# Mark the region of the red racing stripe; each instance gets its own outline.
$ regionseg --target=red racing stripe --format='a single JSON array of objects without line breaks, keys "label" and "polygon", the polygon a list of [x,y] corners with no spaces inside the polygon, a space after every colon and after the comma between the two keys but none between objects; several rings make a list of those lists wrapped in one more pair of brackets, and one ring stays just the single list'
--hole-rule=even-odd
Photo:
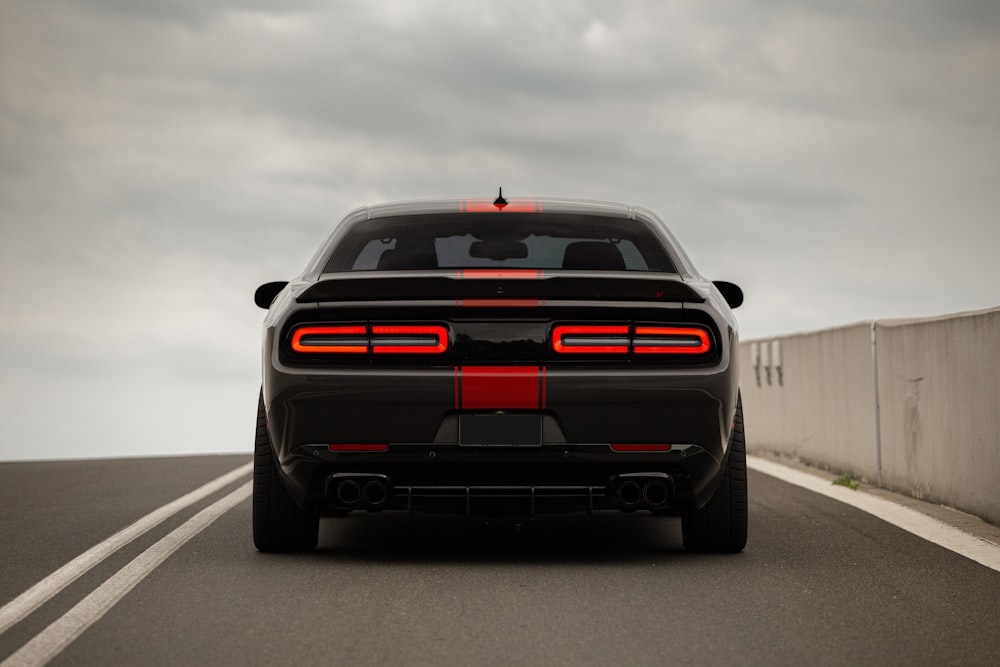
[{"label": "red racing stripe", "polygon": [[539,409],[545,405],[544,368],[533,366],[467,366],[456,370],[456,405],[461,409]]},{"label": "red racing stripe", "polygon": [[545,305],[545,299],[457,299],[457,305],[461,307],[540,307]]},{"label": "red racing stripe", "polygon": [[547,391],[546,381],[547,371],[547,367],[542,366],[541,369],[541,387],[540,406],[543,411],[546,407]]},{"label": "red racing stripe", "polygon": [[460,212],[467,213],[496,213],[500,212],[509,213],[533,213],[542,211],[542,205],[538,200],[532,199],[508,199],[506,205],[499,205],[494,204],[495,199],[481,198],[475,199],[468,199],[460,201]]},{"label": "red racing stripe", "polygon": [[456,274],[458,278],[463,279],[539,279],[544,277],[544,270],[540,269],[458,269]]}]

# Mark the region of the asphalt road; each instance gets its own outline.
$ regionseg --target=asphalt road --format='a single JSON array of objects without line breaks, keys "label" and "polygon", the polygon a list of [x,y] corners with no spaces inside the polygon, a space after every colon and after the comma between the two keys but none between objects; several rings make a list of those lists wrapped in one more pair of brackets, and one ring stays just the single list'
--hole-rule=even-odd
[{"label": "asphalt road", "polygon": [[[252,549],[249,500],[242,501],[170,556],[49,663],[55,665],[433,664],[532,665],[764,664],[995,665],[1000,659],[1000,574],[843,504],[751,472],[751,540],[744,554],[729,556],[688,555],[681,548],[679,520],[639,515],[573,516],[490,526],[450,517],[361,516],[323,520],[319,551],[306,555],[262,555]],[[69,560],[154,509],[247,462],[249,457],[199,458],[0,464],[0,605],[4,605]],[[0,663],[170,531],[242,484],[240,480],[162,523],[101,563],[0,636]]]}]

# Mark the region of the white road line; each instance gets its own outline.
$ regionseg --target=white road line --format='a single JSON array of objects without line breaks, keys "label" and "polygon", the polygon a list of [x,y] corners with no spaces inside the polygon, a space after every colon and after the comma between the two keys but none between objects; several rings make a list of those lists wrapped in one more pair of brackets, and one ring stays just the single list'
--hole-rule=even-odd
[{"label": "white road line", "polygon": [[19,622],[70,584],[106,558],[173,515],[248,474],[252,468],[252,463],[248,463],[157,509],[69,562],[7,604],[0,608],[0,634]]},{"label": "white road line", "polygon": [[1000,571],[1000,547],[947,524],[911,508],[897,504],[880,497],[833,484],[826,479],[757,456],[747,456],[749,468],[852,506],[875,516],[924,539],[968,558],[994,570]]},{"label": "white road line", "polygon": [[1,663],[0,667],[38,667],[45,664],[61,652],[89,627],[98,620],[139,583],[178,549],[228,511],[251,496],[252,482],[247,482],[241,487],[204,509],[149,548],[107,580],[70,610]]}]

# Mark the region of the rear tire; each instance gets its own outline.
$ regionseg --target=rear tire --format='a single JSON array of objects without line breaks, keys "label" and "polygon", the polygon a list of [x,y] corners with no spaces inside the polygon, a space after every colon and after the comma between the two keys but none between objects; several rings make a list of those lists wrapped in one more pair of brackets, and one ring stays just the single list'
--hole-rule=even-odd
[{"label": "rear tire", "polygon": [[682,515],[683,544],[687,551],[706,553],[736,553],[743,550],[747,542],[748,504],[746,450],[741,399],[738,395],[733,431],[731,435],[723,477],[715,493],[708,503],[701,509],[687,508]]},{"label": "rear tire", "polygon": [[255,443],[253,489],[253,538],[256,548],[263,552],[301,552],[314,550],[318,541],[319,514],[316,507],[302,508],[297,505],[284,487],[272,449],[263,401],[261,393],[258,410]]}]

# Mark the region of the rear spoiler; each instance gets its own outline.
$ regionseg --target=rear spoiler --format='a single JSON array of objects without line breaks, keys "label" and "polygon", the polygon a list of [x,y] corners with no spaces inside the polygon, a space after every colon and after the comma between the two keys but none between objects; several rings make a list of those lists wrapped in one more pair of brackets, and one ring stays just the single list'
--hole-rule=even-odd
[{"label": "rear spoiler", "polygon": [[668,277],[663,274],[644,274],[606,273],[598,277],[593,273],[561,272],[548,274],[541,270],[469,270],[454,271],[447,275],[409,272],[364,272],[327,275],[295,297],[298,302],[390,300],[491,299],[599,300],[632,301],[704,302],[705,298],[678,277]]}]

